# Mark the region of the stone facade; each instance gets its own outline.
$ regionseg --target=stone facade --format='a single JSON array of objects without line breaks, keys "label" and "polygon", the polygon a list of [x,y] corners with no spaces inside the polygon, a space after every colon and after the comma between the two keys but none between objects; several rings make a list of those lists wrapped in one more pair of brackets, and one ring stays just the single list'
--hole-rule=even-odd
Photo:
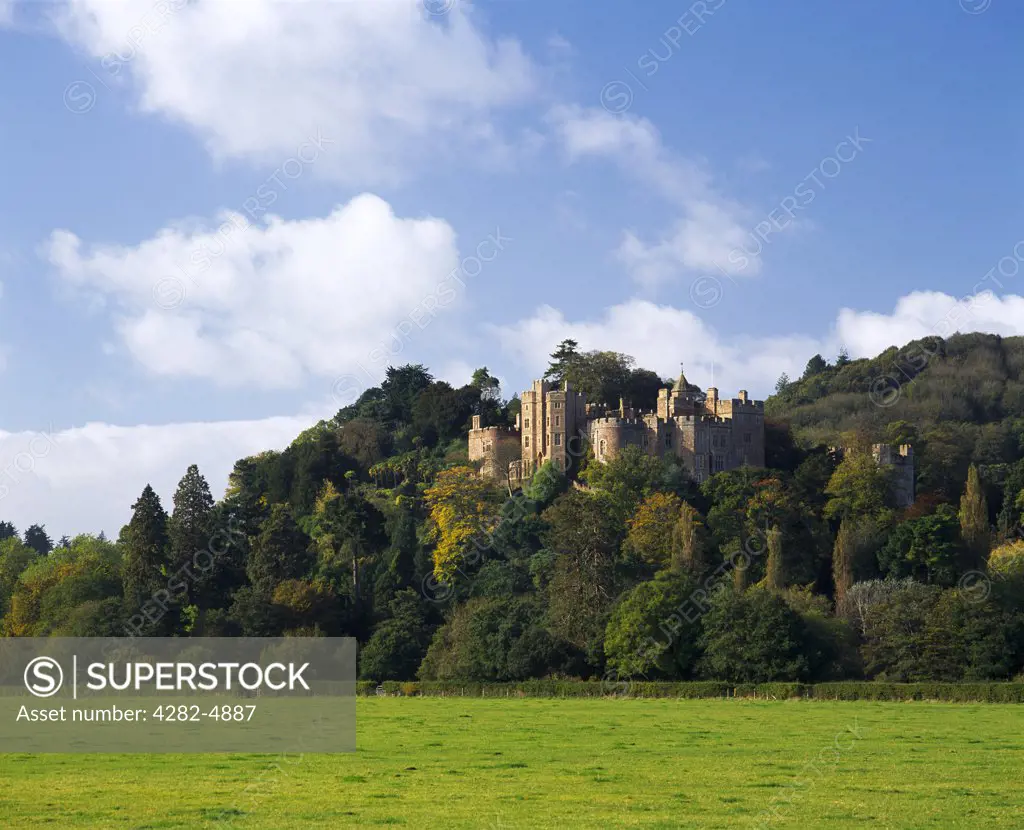
[{"label": "stone facade", "polygon": [[521,438],[520,429],[493,426],[481,427],[481,416],[475,415],[472,421],[472,428],[469,433],[468,454],[470,462],[480,462],[480,473],[487,477],[500,480],[519,480],[521,476],[520,450]]},{"label": "stone facade", "polygon": [[914,455],[912,446],[908,445],[875,444],[871,449],[876,462],[881,466],[888,466],[892,468],[893,491],[895,496],[897,506],[902,508],[911,506],[916,499],[915,484]]},{"label": "stone facade", "polygon": [[[598,461],[608,462],[626,447],[635,446],[654,456],[676,455],[698,482],[717,472],[745,466],[763,467],[765,463],[764,402],[751,400],[743,389],[736,398],[722,400],[714,387],[702,396],[681,373],[673,388],[660,390],[656,412],[638,413],[621,401],[618,409],[608,412],[587,405],[584,396],[566,383],[560,387],[539,379],[523,394],[520,419],[521,465],[517,473],[526,480],[545,462],[551,460],[563,470],[573,470],[572,459],[582,457],[588,440]],[[513,434],[514,430],[499,431],[494,427],[481,427],[476,417],[469,438],[469,460],[480,461],[483,474],[504,478],[497,470],[506,468],[497,455],[500,437]]]}]

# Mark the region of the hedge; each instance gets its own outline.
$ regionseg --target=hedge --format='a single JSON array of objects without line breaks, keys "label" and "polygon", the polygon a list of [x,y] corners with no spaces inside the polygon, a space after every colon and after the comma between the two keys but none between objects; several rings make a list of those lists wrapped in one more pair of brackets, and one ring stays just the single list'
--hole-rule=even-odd
[{"label": "hedge", "polygon": [[690,699],[727,698],[782,700],[789,699],[901,701],[925,700],[932,701],[965,702],[1024,703],[1024,683],[1013,682],[941,683],[930,682],[910,683],[865,682],[850,681],[814,684],[787,683],[733,684],[715,681],[682,682],[548,680],[533,680],[510,683],[435,681],[406,682],[388,681],[380,684],[370,681],[359,681],[356,694],[367,696],[489,697],[578,698],[614,697]]}]

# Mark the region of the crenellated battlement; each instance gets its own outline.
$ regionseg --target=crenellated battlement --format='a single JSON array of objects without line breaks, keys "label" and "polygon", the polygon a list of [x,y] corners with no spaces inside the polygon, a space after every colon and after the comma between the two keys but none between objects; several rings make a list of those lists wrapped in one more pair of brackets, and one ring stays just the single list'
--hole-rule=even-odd
[{"label": "crenellated battlement", "polygon": [[602,462],[612,460],[627,447],[635,447],[652,456],[670,455],[680,458],[699,482],[716,472],[745,465],[760,467],[765,463],[764,428],[764,402],[750,399],[746,390],[740,390],[736,398],[721,399],[713,386],[704,393],[681,373],[670,389],[659,389],[655,412],[640,412],[628,401],[620,398],[618,407],[587,403],[584,396],[566,383],[559,384],[537,379],[522,395],[518,429],[506,427],[483,427],[475,417],[470,434],[470,459],[486,461],[482,471],[506,469],[500,448],[518,440],[519,473],[524,481],[549,460],[568,470],[579,453],[573,450],[580,434],[588,436],[596,458]]}]

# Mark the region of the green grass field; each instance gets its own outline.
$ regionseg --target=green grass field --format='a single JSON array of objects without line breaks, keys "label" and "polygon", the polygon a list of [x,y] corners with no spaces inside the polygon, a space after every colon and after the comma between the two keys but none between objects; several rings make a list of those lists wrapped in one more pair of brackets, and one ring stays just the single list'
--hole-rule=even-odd
[{"label": "green grass field", "polygon": [[273,759],[266,756],[206,756],[0,755],[0,828],[316,828],[398,826],[433,828],[789,827],[796,828],[1024,828],[1024,710],[1016,706],[913,703],[705,700],[525,699],[375,698],[359,700],[358,753]]}]

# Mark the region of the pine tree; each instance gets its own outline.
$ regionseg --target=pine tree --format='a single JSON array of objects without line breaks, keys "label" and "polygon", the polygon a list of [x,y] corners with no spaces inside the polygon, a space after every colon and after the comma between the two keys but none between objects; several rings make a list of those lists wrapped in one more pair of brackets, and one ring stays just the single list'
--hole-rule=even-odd
[{"label": "pine tree", "polygon": [[959,518],[962,538],[972,559],[971,565],[976,567],[985,562],[989,554],[991,539],[988,518],[988,508],[977,467],[972,464],[969,469],[966,490],[960,502]]},{"label": "pine tree", "polygon": [[[214,502],[208,483],[200,473],[197,464],[188,466],[186,473],[180,481],[173,497],[173,512],[167,523],[167,529],[170,547],[170,559],[172,570],[177,571],[185,566],[189,567],[186,573],[200,575],[200,568],[207,566],[209,555],[204,556],[201,563],[194,563],[197,552],[208,551],[211,545],[213,508]],[[185,595],[175,598],[182,605],[198,603],[202,593],[201,586],[194,584],[191,579],[186,579]]]},{"label": "pine tree", "polygon": [[573,370],[578,367],[581,359],[577,341],[570,339],[565,339],[558,346],[555,351],[551,354],[549,367],[545,373],[544,378],[559,384],[566,380]]},{"label": "pine tree", "polygon": [[0,541],[4,540],[8,538],[15,537],[19,535],[16,527],[11,522],[5,521],[0,521]]},{"label": "pine tree", "polygon": [[766,567],[766,585],[770,590],[778,592],[783,590],[785,586],[785,577],[783,559],[783,535],[779,527],[772,527],[767,534],[767,545],[768,555]]},{"label": "pine tree", "polygon": [[[168,555],[167,516],[155,491],[148,483],[133,508],[133,515],[128,525],[121,531],[121,541],[124,553],[122,577],[126,610],[133,614],[141,610],[158,590],[166,590],[167,578],[165,573],[169,564]],[[161,626],[160,631],[164,631],[170,626]]]},{"label": "pine tree", "polygon": [[24,534],[24,541],[26,545],[34,550],[41,555],[45,555],[51,552],[53,545],[52,541],[46,532],[44,526],[36,524],[28,526]]}]

